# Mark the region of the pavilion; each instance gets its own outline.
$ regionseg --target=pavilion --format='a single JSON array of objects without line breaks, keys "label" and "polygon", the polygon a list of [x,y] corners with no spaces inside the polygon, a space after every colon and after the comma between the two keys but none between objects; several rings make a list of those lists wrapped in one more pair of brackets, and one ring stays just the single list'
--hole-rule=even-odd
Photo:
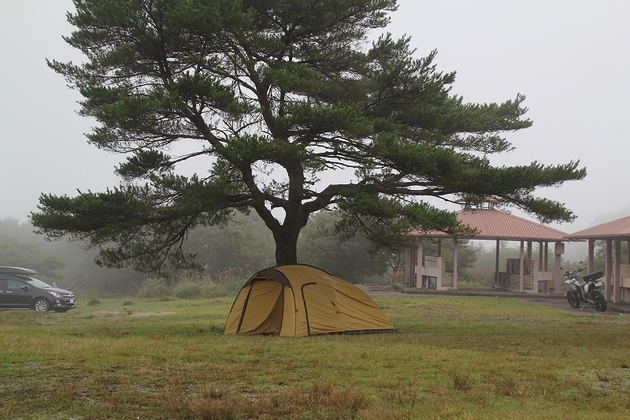
[{"label": "pavilion", "polygon": [[[458,239],[496,240],[496,249],[494,287],[514,291],[536,293],[540,291],[561,293],[561,270],[560,266],[561,256],[564,252],[564,243],[567,233],[511,214],[494,208],[493,203],[485,203],[479,208],[466,208],[457,212],[457,217],[460,222],[474,229],[474,235],[453,237],[439,231],[416,231],[410,234],[415,239],[417,248],[406,250],[405,284],[411,287],[442,289],[458,289],[458,271],[457,267],[458,251]],[[520,241],[520,259],[506,259],[506,272],[499,272],[500,263],[499,258],[500,241]],[[441,257],[441,240],[448,238],[454,241],[454,264],[452,273],[446,273],[445,264]],[[423,242],[425,238],[433,238],[438,240],[438,256],[423,255]],[[550,242],[555,244],[554,252],[555,258],[554,272],[547,271],[548,265],[547,259]],[[532,258],[532,245],[535,242],[539,244],[537,266]]]},{"label": "pavilion", "polygon": [[[621,242],[625,241],[629,243],[629,251],[630,249],[630,216],[618,219],[567,235],[565,239],[572,240],[588,240],[588,256],[587,269],[589,273],[595,271],[594,262],[594,258],[595,240],[601,240],[605,241],[605,294],[606,300],[615,303],[626,302],[630,301],[630,264],[621,264]],[[626,260],[630,263],[630,250]]]}]

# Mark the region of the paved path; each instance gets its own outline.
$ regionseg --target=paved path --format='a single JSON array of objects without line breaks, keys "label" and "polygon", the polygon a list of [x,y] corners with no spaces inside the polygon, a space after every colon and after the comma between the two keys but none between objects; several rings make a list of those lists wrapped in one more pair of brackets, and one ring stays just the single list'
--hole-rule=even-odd
[{"label": "paved path", "polygon": [[490,297],[510,297],[526,299],[531,302],[542,306],[565,311],[577,315],[622,316],[626,316],[630,317],[630,305],[626,304],[618,304],[608,303],[609,309],[605,312],[598,312],[589,304],[582,309],[576,309],[571,307],[568,303],[565,295],[561,294],[551,294],[543,293],[539,294],[525,293],[517,293],[491,288],[485,288],[465,287],[458,290],[452,290],[440,291],[412,288],[408,288],[398,285],[393,287],[389,286],[373,285],[357,285],[370,296],[401,296],[410,297],[415,296],[419,297],[436,296],[467,296]]}]

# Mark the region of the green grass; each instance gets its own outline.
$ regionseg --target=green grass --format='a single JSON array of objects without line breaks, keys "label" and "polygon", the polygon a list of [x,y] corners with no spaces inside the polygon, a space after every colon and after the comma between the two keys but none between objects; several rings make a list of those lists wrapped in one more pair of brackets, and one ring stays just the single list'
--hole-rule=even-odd
[{"label": "green grass", "polygon": [[221,332],[232,301],[229,297],[206,300],[134,300],[135,304],[124,306],[125,299],[102,299],[64,314],[23,311],[0,312],[0,419],[293,419],[627,419],[630,415],[630,317],[607,315],[578,316],[536,305],[525,299],[500,298],[403,296],[374,298],[400,331],[395,334],[352,336],[335,335],[295,339],[274,337],[225,337]]}]

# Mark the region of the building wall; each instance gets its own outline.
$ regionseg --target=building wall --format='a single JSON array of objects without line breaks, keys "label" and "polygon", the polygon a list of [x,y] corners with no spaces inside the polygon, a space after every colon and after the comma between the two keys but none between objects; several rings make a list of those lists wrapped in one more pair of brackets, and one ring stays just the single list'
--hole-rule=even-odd
[{"label": "building wall", "polygon": [[620,298],[621,302],[630,303],[630,264],[620,264],[620,275],[621,279],[620,286],[621,286],[620,291]]},{"label": "building wall", "polygon": [[442,260],[442,280],[441,284],[443,288],[453,288],[454,286],[454,273],[452,272],[447,272],[446,269],[446,260],[444,257]]},{"label": "building wall", "polygon": [[[506,272],[498,272],[498,281],[495,285],[496,288],[511,290],[520,290],[520,259],[506,259]],[[534,290],[534,274],[535,260],[526,258],[525,257],[524,261],[523,290]]]}]

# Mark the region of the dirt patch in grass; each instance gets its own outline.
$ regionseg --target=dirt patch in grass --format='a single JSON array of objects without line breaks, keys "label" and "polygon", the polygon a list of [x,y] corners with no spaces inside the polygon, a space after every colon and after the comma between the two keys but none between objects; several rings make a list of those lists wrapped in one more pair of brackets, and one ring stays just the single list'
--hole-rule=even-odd
[{"label": "dirt patch in grass", "polygon": [[126,311],[98,311],[94,314],[99,314],[107,316],[119,316],[140,317],[163,316],[168,315],[172,315],[172,312],[135,312],[131,310]]},{"label": "dirt patch in grass", "polygon": [[141,317],[160,316],[171,315],[174,313],[166,312],[133,312],[135,313],[130,313],[129,316],[136,317]]}]

